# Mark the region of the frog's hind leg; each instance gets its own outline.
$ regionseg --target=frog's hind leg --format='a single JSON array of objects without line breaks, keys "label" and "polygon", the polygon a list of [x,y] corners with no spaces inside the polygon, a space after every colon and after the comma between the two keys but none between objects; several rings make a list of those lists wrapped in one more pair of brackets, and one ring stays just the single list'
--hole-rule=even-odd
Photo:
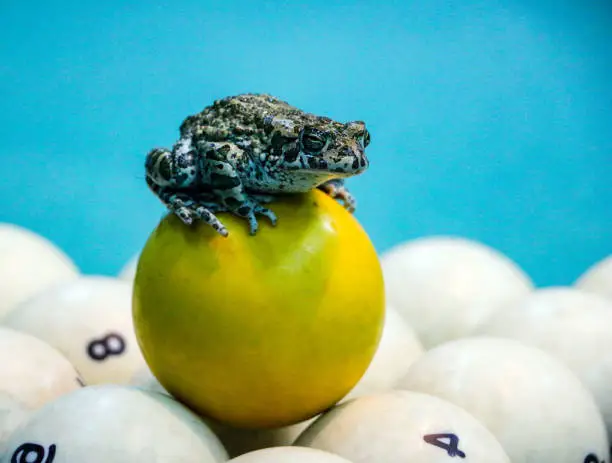
[{"label": "frog's hind leg", "polygon": [[336,200],[340,200],[344,203],[344,207],[350,212],[354,212],[356,208],[356,201],[355,197],[351,194],[344,184],[344,179],[332,179],[318,186],[318,190],[319,189],[323,191]]}]

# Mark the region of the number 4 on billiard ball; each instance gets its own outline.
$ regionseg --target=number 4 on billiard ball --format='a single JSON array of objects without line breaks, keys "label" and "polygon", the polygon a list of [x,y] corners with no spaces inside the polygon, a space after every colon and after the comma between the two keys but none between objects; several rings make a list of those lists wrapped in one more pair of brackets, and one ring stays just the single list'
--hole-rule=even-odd
[{"label": "number 4 on billiard ball", "polygon": [[450,457],[454,457],[465,458],[466,454],[458,448],[459,443],[459,439],[456,434],[448,433],[446,434],[431,434],[423,436],[424,441],[431,445],[438,447],[446,451]]},{"label": "number 4 on billiard ball", "polygon": [[[459,442],[457,435],[450,433],[445,434],[430,434],[423,437],[424,441],[431,445],[438,447],[446,451],[450,457],[454,457],[465,458],[466,454],[458,448]],[[596,454],[590,453],[584,459],[583,463],[606,463],[605,460],[600,460]]]}]

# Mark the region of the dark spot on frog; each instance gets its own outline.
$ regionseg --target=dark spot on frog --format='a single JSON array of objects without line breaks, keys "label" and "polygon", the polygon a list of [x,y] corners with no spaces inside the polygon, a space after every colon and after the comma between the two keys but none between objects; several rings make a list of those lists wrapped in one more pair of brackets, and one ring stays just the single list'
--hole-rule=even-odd
[{"label": "dark spot on frog", "polygon": [[177,158],[177,163],[178,167],[183,168],[185,168],[189,166],[189,161],[187,157],[188,156],[180,155]]},{"label": "dark spot on frog", "polygon": [[266,134],[268,134],[273,130],[273,126],[272,124],[273,120],[273,116],[269,115],[265,115],[267,116],[264,116],[260,123],[263,127]]},{"label": "dark spot on frog", "polygon": [[[239,126],[235,126],[233,129],[234,133],[238,135],[252,135],[254,132],[251,128]],[[245,122],[249,122],[247,121],[245,120]]]},{"label": "dark spot on frog", "polygon": [[356,156],[354,160],[353,159],[352,167],[353,169],[357,169],[359,166],[359,160]]},{"label": "dark spot on frog", "polygon": [[211,177],[211,184],[217,189],[230,189],[236,187],[240,185],[240,181],[238,178],[220,174],[212,173],[210,179]]},{"label": "dark spot on frog", "polygon": [[297,158],[299,154],[299,148],[296,144],[296,146],[292,148],[285,152],[285,160],[288,162],[294,162]]},{"label": "dark spot on frog", "polygon": [[293,140],[292,138],[284,136],[278,132],[276,132],[272,137],[270,143],[272,151],[278,152],[283,149],[281,148],[285,145]]},{"label": "dark spot on frog", "polygon": [[317,169],[326,169],[328,165],[327,161],[326,161],[322,159],[318,159],[314,157],[309,157],[308,160],[308,164],[310,168]]},{"label": "dark spot on frog", "polygon": [[223,160],[214,149],[210,149],[212,150],[208,150],[205,154],[206,158],[210,159],[211,160]]},{"label": "dark spot on frog", "polygon": [[224,201],[227,206],[232,209],[234,209],[238,207],[241,203],[236,199],[232,197],[229,197],[224,200]]},{"label": "dark spot on frog", "polygon": [[239,208],[238,207],[237,213],[240,215],[244,216],[248,215],[251,211],[251,208],[248,206],[243,206]]},{"label": "dark spot on frog", "polygon": [[168,158],[166,157],[161,160],[158,170],[161,177],[165,180],[170,180],[170,179],[172,175],[170,162]]},{"label": "dark spot on frog", "polygon": [[229,153],[231,149],[229,145],[226,144],[226,145],[221,146],[218,150],[219,153],[223,155],[225,155]]}]

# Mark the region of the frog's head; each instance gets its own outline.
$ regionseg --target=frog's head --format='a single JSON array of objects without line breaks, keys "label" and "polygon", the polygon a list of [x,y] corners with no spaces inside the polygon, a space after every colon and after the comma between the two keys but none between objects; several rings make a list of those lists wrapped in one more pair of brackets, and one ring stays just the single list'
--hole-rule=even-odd
[{"label": "frog's head", "polygon": [[343,124],[337,123],[325,118],[320,118],[314,123],[298,127],[291,125],[282,127],[272,141],[272,145],[277,147],[276,152],[281,156],[283,169],[300,171],[304,173],[311,172],[315,177],[323,174],[331,174],[330,177],[347,177],[359,174],[366,170],[369,164],[365,151],[370,141],[370,136],[363,121],[354,121]]}]

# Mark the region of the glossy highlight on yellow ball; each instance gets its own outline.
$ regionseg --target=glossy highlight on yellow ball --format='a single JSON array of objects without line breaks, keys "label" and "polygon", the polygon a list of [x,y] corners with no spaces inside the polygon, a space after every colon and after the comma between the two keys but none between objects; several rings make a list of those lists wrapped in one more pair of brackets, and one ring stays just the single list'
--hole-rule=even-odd
[{"label": "glossy highlight on yellow ball", "polygon": [[243,220],[228,214],[218,214],[229,230],[229,238],[222,237],[206,224],[185,225],[174,215],[166,216],[150,236],[140,256],[134,283],[133,314],[137,339],[152,372],[168,391],[198,413],[235,426],[249,428],[282,426],[302,421],[328,408],[350,391],[366,370],[375,352],[383,326],[385,301],[382,273],[376,252],[368,236],[352,214],[323,192],[316,190],[305,194],[282,197],[271,205],[278,218],[278,225],[273,227],[262,218],[257,236],[250,236]]}]

